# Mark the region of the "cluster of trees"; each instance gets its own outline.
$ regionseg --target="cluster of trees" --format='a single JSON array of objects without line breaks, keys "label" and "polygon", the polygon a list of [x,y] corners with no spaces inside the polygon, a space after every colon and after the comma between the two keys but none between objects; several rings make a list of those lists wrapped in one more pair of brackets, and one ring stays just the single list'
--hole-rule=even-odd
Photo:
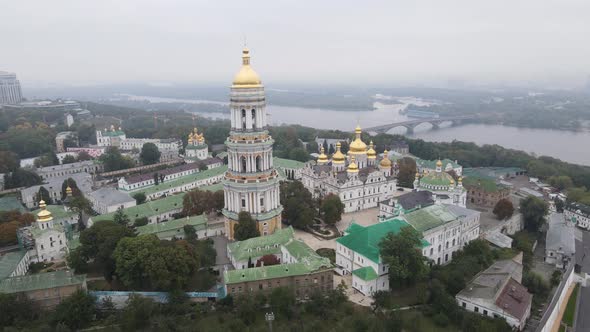
[{"label": "cluster of trees", "polygon": [[500,220],[504,220],[509,218],[513,216],[514,211],[514,207],[512,203],[509,199],[503,198],[498,201],[494,207],[493,212],[494,215]]},{"label": "cluster of trees", "polygon": [[341,201],[339,196],[331,194],[317,200],[313,198],[311,194],[300,181],[286,181],[280,183],[280,201],[283,207],[283,220],[294,227],[301,229],[305,229],[314,224],[314,218],[318,217],[322,218],[325,223],[329,225],[333,225],[341,220],[341,217],[344,212],[344,206]]},{"label": "cluster of trees", "polygon": [[22,213],[16,210],[12,210],[10,211],[4,211],[0,212],[0,246],[12,245],[17,243],[17,232],[18,228],[25,226],[31,225],[35,220],[34,214],[26,213]]},{"label": "cluster of trees", "polygon": [[219,190],[214,192],[197,189],[195,189],[186,193],[183,198],[183,206],[182,215],[200,215],[204,213],[219,212],[224,208],[224,194],[222,190]]},{"label": "cluster of trees", "polygon": [[159,162],[161,154],[159,150],[155,144],[153,143],[145,143],[142,147],[140,154],[140,159],[143,165],[149,165],[154,164]]},{"label": "cluster of trees", "polygon": [[99,221],[89,228],[82,231],[80,235],[80,246],[70,252],[67,258],[68,265],[78,273],[85,273],[91,269],[102,272],[106,280],[110,282],[115,278],[129,290],[160,290],[165,291],[181,289],[186,289],[189,283],[199,278],[197,271],[201,268],[207,268],[215,264],[216,251],[211,240],[198,240],[193,226],[184,227],[186,238],[182,240],[167,241],[158,239],[155,235],[144,235],[136,236],[135,231],[126,225],[111,221]]},{"label": "cluster of trees", "polygon": [[238,223],[234,227],[234,240],[241,241],[260,236],[260,233],[258,229],[256,220],[254,220],[249,212],[243,211],[238,214]]},{"label": "cluster of trees", "polygon": [[541,229],[545,222],[545,217],[549,211],[547,203],[543,200],[539,198],[530,196],[520,201],[520,211],[524,220],[524,225],[527,230],[531,232],[537,232],[541,231]]},{"label": "cluster of trees", "polygon": [[409,188],[413,188],[413,184],[416,176],[417,171],[417,167],[416,162],[413,158],[405,157],[399,160],[399,168],[397,177],[399,182],[397,182],[398,186]]},{"label": "cluster of trees", "polygon": [[105,172],[115,171],[123,169],[131,168],[135,166],[134,161],[130,157],[122,155],[117,147],[107,147],[105,153],[100,156],[99,160],[103,163],[103,167]]}]

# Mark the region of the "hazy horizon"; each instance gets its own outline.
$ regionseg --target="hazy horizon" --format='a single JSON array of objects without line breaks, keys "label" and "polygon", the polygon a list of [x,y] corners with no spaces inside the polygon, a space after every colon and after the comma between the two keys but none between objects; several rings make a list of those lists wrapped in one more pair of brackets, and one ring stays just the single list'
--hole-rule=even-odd
[{"label": "hazy horizon", "polygon": [[54,84],[173,83],[228,84],[240,65],[240,53],[245,38],[252,55],[252,63],[265,84],[316,84],[355,85],[380,84],[403,85],[478,84],[575,88],[586,84],[590,73],[590,45],[588,41],[590,1],[491,1],[486,3],[462,0],[450,1],[407,1],[395,3],[390,1],[323,1],[318,3],[306,1],[207,2],[199,1],[92,1],[59,0],[55,1],[4,2],[0,14],[0,26],[3,42],[0,70],[15,72],[24,86]]}]

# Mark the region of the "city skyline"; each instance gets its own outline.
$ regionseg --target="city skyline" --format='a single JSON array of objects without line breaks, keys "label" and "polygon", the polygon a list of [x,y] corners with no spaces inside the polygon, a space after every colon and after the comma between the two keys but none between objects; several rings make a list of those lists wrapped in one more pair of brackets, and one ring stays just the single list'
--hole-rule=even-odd
[{"label": "city skyline", "polygon": [[184,1],[166,2],[87,2],[61,1],[61,6],[40,2],[10,4],[0,15],[0,27],[6,32],[0,70],[15,72],[27,86],[42,83],[67,84],[99,84],[133,82],[222,84],[232,77],[232,68],[239,64],[232,56],[242,48],[245,40],[260,66],[258,70],[268,84],[302,83],[307,84],[364,85],[376,84],[431,85],[448,82],[483,84],[536,85],[550,87],[579,87],[587,80],[590,63],[590,47],[586,45],[585,32],[590,28],[584,14],[590,5],[579,1],[539,4],[528,0],[517,4],[500,1],[485,4],[460,1],[451,6],[432,1],[393,3],[374,1],[362,5],[329,1],[318,4],[291,2],[277,4],[272,2],[210,4]]}]

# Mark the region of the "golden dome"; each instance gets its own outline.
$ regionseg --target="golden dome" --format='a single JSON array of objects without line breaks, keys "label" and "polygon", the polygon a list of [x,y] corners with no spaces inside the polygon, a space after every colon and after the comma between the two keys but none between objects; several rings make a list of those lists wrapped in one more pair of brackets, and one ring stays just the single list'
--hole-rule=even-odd
[{"label": "golden dome", "polygon": [[454,185],[455,182],[454,179],[451,179],[450,182],[451,185]]},{"label": "golden dome", "polygon": [[356,137],[354,141],[350,143],[349,152],[351,154],[366,154],[367,152],[367,145],[362,141],[361,136],[362,131],[361,130],[360,126],[356,125],[358,126],[355,129],[355,135]]},{"label": "golden dome", "polygon": [[458,183],[461,184],[462,182],[462,178],[460,175],[458,178]]},{"label": "golden dome", "polygon": [[42,222],[47,222],[53,220],[52,215],[52,213],[46,209],[46,204],[44,200],[42,200],[39,202],[39,206],[41,210],[41,211],[37,213],[37,221]]},{"label": "golden dome", "polygon": [[442,165],[443,165],[441,160],[438,160],[436,164],[437,167],[442,167]]},{"label": "golden dome", "polygon": [[242,66],[239,72],[235,76],[233,82],[233,87],[259,87],[262,83],[258,75],[252,68],[250,65],[250,56],[248,48],[244,48],[242,52]]},{"label": "golden dome", "polygon": [[320,155],[318,157],[317,162],[320,163],[326,163],[328,162],[328,158],[326,154],[324,153],[325,151],[323,145],[320,149]]},{"label": "golden dome", "polygon": [[359,169],[356,163],[355,162],[355,158],[353,154],[351,157],[351,159],[347,169],[347,172],[351,173],[355,173],[359,172]]},{"label": "golden dome", "polygon": [[72,190],[70,186],[68,185],[66,189],[66,194],[67,196],[71,196],[72,194]]},{"label": "golden dome", "polygon": [[391,167],[392,165],[392,163],[388,156],[388,151],[386,150],[384,150],[383,157],[381,161],[380,162],[380,166],[383,167]]},{"label": "golden dome", "polygon": [[367,151],[368,159],[376,159],[376,151],[374,149],[373,141],[370,141],[369,150]]},{"label": "golden dome", "polygon": [[339,142],[337,142],[336,147],[336,151],[332,156],[332,163],[337,164],[344,164],[345,162],[345,156],[341,151],[341,143]]}]

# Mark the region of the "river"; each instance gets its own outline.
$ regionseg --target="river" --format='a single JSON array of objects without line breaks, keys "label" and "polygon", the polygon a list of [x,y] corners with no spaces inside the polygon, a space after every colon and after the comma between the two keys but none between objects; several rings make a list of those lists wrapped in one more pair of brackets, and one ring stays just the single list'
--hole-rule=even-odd
[{"label": "river", "polygon": [[[530,129],[499,125],[468,124],[454,127],[445,126],[433,131],[427,123],[415,128],[414,133],[408,137],[423,139],[427,141],[448,142],[455,140],[473,142],[479,145],[486,144],[497,144],[505,147],[524,151],[538,155],[546,155],[577,164],[590,165],[590,152],[588,148],[590,141],[590,132],[579,132],[545,129]],[[271,104],[267,106],[270,125],[291,124],[297,124],[322,129],[338,129],[344,131],[353,131],[357,123],[363,128],[408,120],[406,116],[399,113],[409,104],[427,105],[427,102],[410,97],[396,98],[401,104],[388,105],[379,102],[375,103],[376,111],[360,111],[356,112],[281,106]],[[209,101],[165,98],[142,97],[134,96],[132,98],[149,100],[156,102],[181,102],[204,103]],[[229,118],[227,113],[198,113],[199,115],[212,118]],[[397,128],[389,132],[403,134],[405,129]]]}]

